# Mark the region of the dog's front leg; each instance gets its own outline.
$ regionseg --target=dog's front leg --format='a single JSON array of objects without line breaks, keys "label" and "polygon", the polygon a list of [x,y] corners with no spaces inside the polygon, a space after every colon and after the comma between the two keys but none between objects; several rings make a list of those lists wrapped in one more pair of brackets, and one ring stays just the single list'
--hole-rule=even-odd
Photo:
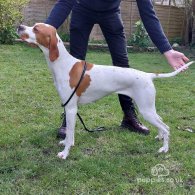
[{"label": "dog's front leg", "polygon": [[71,146],[74,146],[74,132],[76,120],[77,108],[77,106],[71,107],[71,108],[67,106],[66,111],[66,121],[67,127],[66,136],[65,140],[61,141],[60,143],[64,145],[65,145],[65,147],[63,151],[58,153],[58,157],[64,159],[66,159],[69,154],[69,149],[70,151]]}]

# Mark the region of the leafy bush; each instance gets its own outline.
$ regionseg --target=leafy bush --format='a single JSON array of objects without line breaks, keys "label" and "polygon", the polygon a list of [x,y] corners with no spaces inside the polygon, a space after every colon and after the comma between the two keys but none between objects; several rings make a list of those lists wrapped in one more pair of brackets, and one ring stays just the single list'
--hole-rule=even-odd
[{"label": "leafy bush", "polygon": [[13,43],[14,39],[16,38],[15,27],[17,23],[21,21],[22,17],[22,10],[24,6],[29,1],[27,0],[14,0],[16,1],[8,0],[0,0],[0,44],[9,44]]},{"label": "leafy bush", "polygon": [[135,23],[135,31],[132,35],[128,41],[128,45],[129,45],[141,48],[146,48],[153,45],[151,40],[147,32],[146,31],[144,26],[142,22],[140,20]]},{"label": "leafy bush", "polygon": [[175,38],[171,38],[169,42],[170,42],[171,45],[175,43],[178,43],[176,44],[182,45],[182,37],[173,37]]},{"label": "leafy bush", "polygon": [[63,42],[69,42],[70,40],[70,34],[69,33],[65,33],[59,32],[59,35]]}]

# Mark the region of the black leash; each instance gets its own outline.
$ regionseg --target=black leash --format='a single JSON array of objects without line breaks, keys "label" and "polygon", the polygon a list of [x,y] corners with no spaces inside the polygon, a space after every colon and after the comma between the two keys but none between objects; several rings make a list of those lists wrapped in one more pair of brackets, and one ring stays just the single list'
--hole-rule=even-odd
[{"label": "black leash", "polygon": [[[65,106],[68,104],[76,92],[76,91],[80,85],[81,82],[83,78],[86,71],[87,67],[86,61],[84,61],[84,65],[82,73],[78,83],[74,90],[66,102],[60,106],[64,107],[64,115],[63,113],[64,120],[66,117],[65,110]],[[89,132],[102,131],[106,130],[103,128],[105,127],[99,127],[92,130],[89,130],[84,123],[83,119],[82,118],[77,111],[77,115],[85,130]]]}]

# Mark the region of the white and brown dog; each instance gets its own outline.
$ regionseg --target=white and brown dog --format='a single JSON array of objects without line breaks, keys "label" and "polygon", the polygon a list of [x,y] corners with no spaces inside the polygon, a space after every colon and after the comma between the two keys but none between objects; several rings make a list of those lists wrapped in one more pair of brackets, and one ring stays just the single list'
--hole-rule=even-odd
[{"label": "white and brown dog", "polygon": [[[66,159],[69,154],[70,147],[74,145],[74,133],[76,117],[78,106],[78,104],[83,104],[90,103],[114,92],[117,93],[129,96],[134,100],[141,114],[143,115],[144,119],[153,125],[158,129],[158,134],[157,138],[163,140],[163,145],[159,150],[159,152],[167,152],[169,148],[169,128],[162,120],[160,116],[156,113],[155,102],[155,88],[152,81],[156,78],[162,78],[175,76],[177,74],[193,63],[192,61],[179,69],[171,73],[161,74],[147,73],[130,68],[124,68],[102,65],[98,65],[87,63],[87,68],[80,85],[75,94],[65,108],[66,116],[67,131],[65,140],[59,142],[65,146],[64,151],[57,153],[59,158]],[[29,43],[34,43],[40,47],[44,54],[49,67],[53,75],[54,83],[63,103],[64,104],[74,90],[81,76],[83,70],[84,62],[71,56],[67,51],[63,43],[57,33],[55,28],[49,25],[41,23],[37,23],[32,27],[25,26],[23,25],[19,26],[18,31],[19,36],[25,41]]]}]

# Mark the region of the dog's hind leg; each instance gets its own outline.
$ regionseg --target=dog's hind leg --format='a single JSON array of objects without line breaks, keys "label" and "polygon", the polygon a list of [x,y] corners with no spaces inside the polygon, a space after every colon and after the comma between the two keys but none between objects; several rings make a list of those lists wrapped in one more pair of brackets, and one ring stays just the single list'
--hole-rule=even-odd
[{"label": "dog's hind leg", "polygon": [[[158,134],[155,138],[157,140],[163,140],[163,135],[161,129],[160,131],[159,129]],[[158,115],[157,114],[158,118],[157,121],[158,119],[159,123],[161,123],[164,127],[165,128],[169,130],[169,127],[163,122],[161,117]]]},{"label": "dog's hind leg", "polygon": [[163,122],[159,117],[156,112],[156,110],[152,109],[146,109],[142,110],[141,108],[140,112],[143,116],[145,120],[152,124],[153,126],[157,127],[159,133],[158,134],[159,138],[163,139],[163,148],[162,146],[159,150],[160,154],[162,152],[166,152],[164,153],[168,152],[169,146],[169,127],[164,123]]},{"label": "dog's hind leg", "polygon": [[145,112],[147,111],[141,112],[145,120],[146,120],[153,125],[158,128],[159,134],[158,132],[158,137],[159,139],[163,139],[163,148],[162,146],[159,150],[160,154],[162,152],[166,152],[164,153],[168,152],[169,146],[169,127],[161,120],[160,119],[156,113],[157,112],[152,112],[150,109],[149,111]]},{"label": "dog's hind leg", "polygon": [[58,153],[58,157],[64,159],[66,159],[69,154],[69,149],[70,151],[71,146],[74,146],[74,132],[76,120],[77,107],[75,106],[71,108],[67,106],[66,111],[66,115],[67,127],[66,136],[65,140],[64,140],[59,143],[64,143],[62,144],[66,146],[65,147],[63,151]]},{"label": "dog's hind leg", "polygon": [[[137,92],[133,98],[137,105],[140,112],[143,116],[145,120],[152,124],[153,126],[157,127],[159,133],[158,134],[159,138],[163,138],[163,148],[162,146],[159,150],[159,152],[167,152],[169,148],[169,127],[164,123],[163,122],[160,116],[156,113],[155,102],[155,88],[151,85],[149,89],[144,90],[140,91],[137,90]],[[143,95],[144,93],[144,97]]]}]

